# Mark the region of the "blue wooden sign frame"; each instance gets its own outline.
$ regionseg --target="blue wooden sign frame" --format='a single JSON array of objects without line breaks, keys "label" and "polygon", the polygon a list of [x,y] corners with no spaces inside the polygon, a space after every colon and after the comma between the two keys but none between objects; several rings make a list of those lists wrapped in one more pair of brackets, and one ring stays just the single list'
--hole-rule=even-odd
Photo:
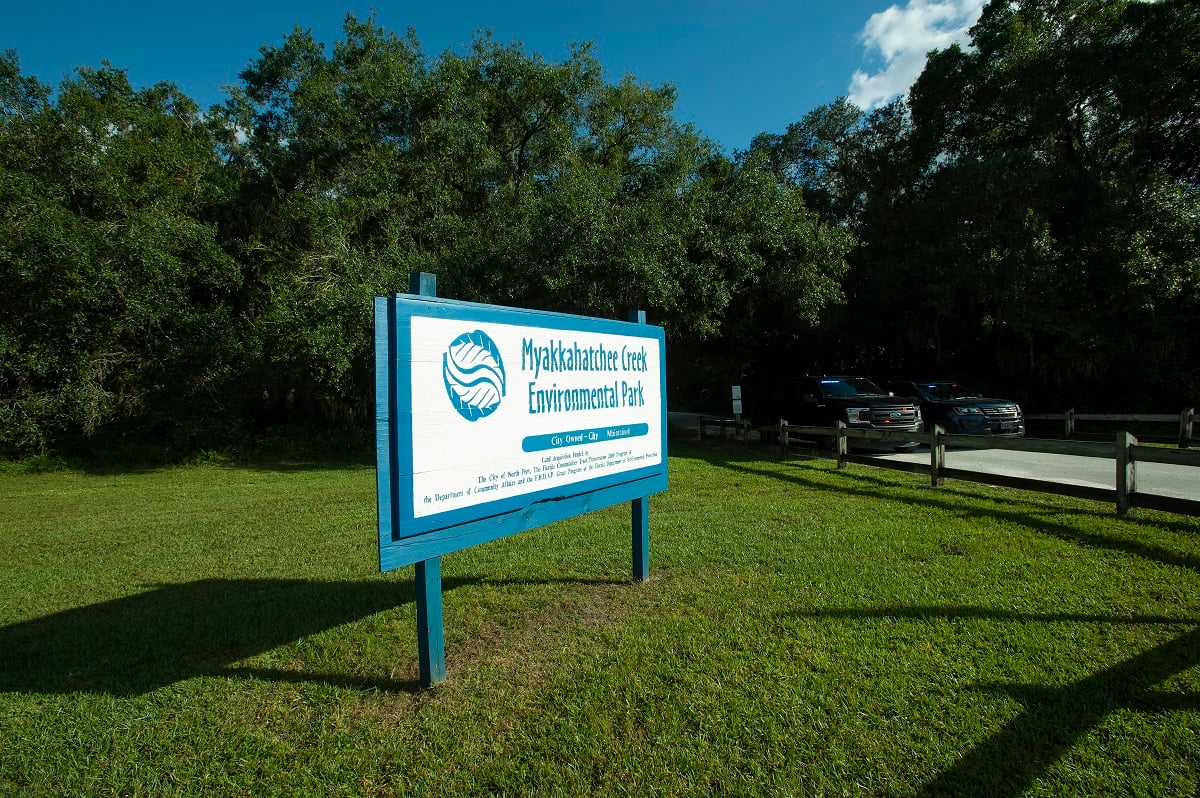
[{"label": "blue wooden sign frame", "polygon": [[[419,658],[422,684],[427,687],[444,679],[444,645],[442,635],[440,556],[533,528],[620,503],[631,502],[633,578],[641,582],[649,578],[648,495],[668,489],[665,384],[665,342],[662,328],[645,324],[645,312],[632,312],[628,322],[438,299],[434,274],[413,274],[410,279],[410,293],[375,298],[376,416],[379,569],[385,571],[409,565],[416,565]],[[632,466],[548,488],[506,495],[437,512],[414,507],[413,390],[413,319],[451,320],[467,331],[499,324],[544,331],[548,336],[597,334],[644,342],[655,350],[658,373],[643,375],[650,391],[658,391],[659,415],[657,426],[659,459],[648,466]],[[566,424],[562,432],[577,435],[645,435],[649,425],[635,424],[622,427],[575,430]],[[556,436],[531,435],[524,438],[526,451],[562,446]]]}]

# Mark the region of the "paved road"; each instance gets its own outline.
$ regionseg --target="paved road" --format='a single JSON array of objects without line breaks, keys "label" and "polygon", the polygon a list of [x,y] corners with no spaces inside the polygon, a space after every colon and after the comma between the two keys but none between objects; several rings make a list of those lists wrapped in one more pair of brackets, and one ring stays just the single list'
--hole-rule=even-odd
[{"label": "paved road", "polygon": [[[1091,486],[1111,489],[1115,488],[1115,462],[1109,459],[1003,450],[952,449],[947,450],[946,461],[947,467],[1072,484]],[[1139,463],[1136,467],[1136,491],[1180,498],[1200,499],[1200,468],[1151,463]],[[881,454],[877,456],[929,464],[929,453],[925,446],[913,452],[900,454]]]},{"label": "paved road", "polygon": [[[1002,450],[979,450],[963,448],[952,448],[947,451],[946,466],[951,467],[1012,476],[1111,489],[1115,488],[1115,461],[1108,459]],[[1186,499],[1200,499],[1200,468],[1140,462],[1136,467],[1136,491]],[[929,464],[928,447],[922,447],[910,453],[879,453],[872,456]],[[694,427],[698,418],[697,414],[671,413],[671,424]]]}]

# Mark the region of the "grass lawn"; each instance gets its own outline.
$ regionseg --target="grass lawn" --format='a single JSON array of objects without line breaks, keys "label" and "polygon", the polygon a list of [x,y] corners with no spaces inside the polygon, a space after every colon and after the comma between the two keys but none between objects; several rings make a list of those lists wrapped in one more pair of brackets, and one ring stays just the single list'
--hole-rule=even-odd
[{"label": "grass lawn", "polygon": [[418,690],[412,568],[377,574],[371,464],[206,464],[128,472],[0,472],[0,796],[773,795],[1196,796],[1200,775],[1200,520],[1139,510],[1117,519],[1109,505],[957,483],[933,490],[924,477],[854,466],[838,473],[828,461],[775,462],[768,448],[745,451],[680,443],[672,444],[671,491],[651,499],[651,582],[631,584],[628,507],[617,507],[444,557],[447,683],[431,691]]}]

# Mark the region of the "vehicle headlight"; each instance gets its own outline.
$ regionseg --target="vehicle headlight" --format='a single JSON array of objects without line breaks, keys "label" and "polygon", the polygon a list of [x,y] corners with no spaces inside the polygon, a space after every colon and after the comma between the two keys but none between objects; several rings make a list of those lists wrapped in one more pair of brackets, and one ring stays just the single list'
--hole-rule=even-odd
[{"label": "vehicle headlight", "polygon": [[849,423],[870,423],[870,408],[849,407],[846,411]]},{"label": "vehicle headlight", "polygon": [[969,407],[953,407],[952,409],[955,414],[960,415],[982,415],[982,410],[977,407]]}]

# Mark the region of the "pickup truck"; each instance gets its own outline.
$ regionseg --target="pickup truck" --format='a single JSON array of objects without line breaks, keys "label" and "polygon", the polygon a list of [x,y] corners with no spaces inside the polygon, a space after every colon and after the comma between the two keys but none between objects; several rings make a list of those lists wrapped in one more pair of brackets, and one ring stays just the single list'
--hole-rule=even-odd
[{"label": "pickup truck", "polygon": [[[884,430],[919,434],[923,429],[921,409],[914,398],[896,397],[867,378],[855,376],[804,376],[796,382],[778,414],[791,424],[802,426],[833,427],[837,421],[842,421],[850,428]],[[917,447],[918,443],[896,443],[885,441],[853,440],[855,448],[884,448],[902,451]]]}]

